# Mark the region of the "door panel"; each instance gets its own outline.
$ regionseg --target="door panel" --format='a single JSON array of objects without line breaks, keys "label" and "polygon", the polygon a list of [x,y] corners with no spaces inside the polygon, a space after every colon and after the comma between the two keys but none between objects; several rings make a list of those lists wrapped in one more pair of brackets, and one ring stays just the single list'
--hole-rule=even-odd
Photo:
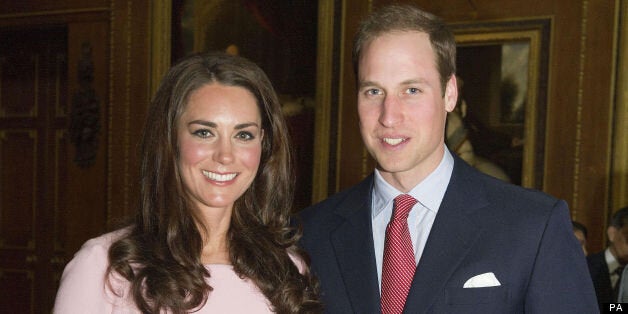
[{"label": "door panel", "polygon": [[67,102],[67,29],[61,25],[43,28],[0,29],[0,34],[3,44],[0,48],[0,289],[0,312],[8,311],[16,313],[43,313],[50,312],[60,266],[59,259],[53,254],[57,243],[64,242],[58,232],[64,227],[59,223],[64,219],[54,214],[63,201],[63,191],[59,190],[58,180],[66,178],[67,169],[59,159],[66,157],[68,148],[63,136],[68,122],[61,102]]},{"label": "door panel", "polygon": [[25,250],[32,251],[35,243],[34,224],[36,198],[35,183],[37,179],[36,166],[37,130],[0,130],[0,147],[2,183],[2,195],[0,207],[0,244],[3,249]]}]

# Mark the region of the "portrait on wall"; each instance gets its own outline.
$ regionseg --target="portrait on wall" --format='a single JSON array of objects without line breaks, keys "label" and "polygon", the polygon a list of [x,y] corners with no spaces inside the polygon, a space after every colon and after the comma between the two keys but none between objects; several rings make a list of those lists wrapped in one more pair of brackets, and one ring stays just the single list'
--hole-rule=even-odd
[{"label": "portrait on wall", "polygon": [[313,152],[313,140],[315,107],[317,21],[318,1],[299,0],[295,1],[283,0],[272,1],[254,0],[231,1],[227,0],[173,0],[173,39],[172,54],[173,62],[185,55],[196,52],[220,50],[245,57],[256,63],[265,71],[279,95],[283,111],[287,120],[295,159],[296,183],[294,209],[303,208],[311,204]]},{"label": "portrait on wall", "polygon": [[543,163],[545,127],[545,115],[547,103],[547,79],[550,20],[522,20],[518,21],[475,24],[457,24],[453,27],[457,43],[457,70],[459,97],[457,108],[448,116],[446,140],[450,148],[473,166],[488,174],[508,182],[528,187],[542,188]]}]

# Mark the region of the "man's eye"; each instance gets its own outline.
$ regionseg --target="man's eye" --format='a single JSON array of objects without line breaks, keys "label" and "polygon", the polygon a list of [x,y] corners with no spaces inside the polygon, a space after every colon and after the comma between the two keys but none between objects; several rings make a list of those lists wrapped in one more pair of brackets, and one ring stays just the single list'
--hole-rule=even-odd
[{"label": "man's eye", "polygon": [[381,90],[377,89],[370,89],[366,91],[366,94],[370,96],[380,95],[382,94]]},{"label": "man's eye", "polygon": [[421,92],[421,90],[417,88],[411,87],[412,88],[408,88],[407,91],[408,94],[417,94]]}]

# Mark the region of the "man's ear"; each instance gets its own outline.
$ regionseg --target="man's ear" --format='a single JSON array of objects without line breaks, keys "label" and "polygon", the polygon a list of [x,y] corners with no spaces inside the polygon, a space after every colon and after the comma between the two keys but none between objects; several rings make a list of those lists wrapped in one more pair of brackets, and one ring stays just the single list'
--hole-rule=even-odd
[{"label": "man's ear", "polygon": [[445,108],[447,112],[452,112],[455,108],[457,101],[458,97],[458,93],[457,80],[455,74],[452,74],[449,80],[447,81],[446,85],[444,98],[445,104]]}]

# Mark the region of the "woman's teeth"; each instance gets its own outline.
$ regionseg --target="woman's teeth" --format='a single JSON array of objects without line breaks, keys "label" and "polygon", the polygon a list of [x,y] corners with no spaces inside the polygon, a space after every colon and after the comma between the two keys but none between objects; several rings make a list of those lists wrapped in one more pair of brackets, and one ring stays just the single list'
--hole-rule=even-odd
[{"label": "woman's teeth", "polygon": [[220,182],[229,181],[235,178],[237,174],[236,173],[224,174],[219,174],[214,172],[206,171],[204,169],[203,174],[205,176],[211,180]]}]

